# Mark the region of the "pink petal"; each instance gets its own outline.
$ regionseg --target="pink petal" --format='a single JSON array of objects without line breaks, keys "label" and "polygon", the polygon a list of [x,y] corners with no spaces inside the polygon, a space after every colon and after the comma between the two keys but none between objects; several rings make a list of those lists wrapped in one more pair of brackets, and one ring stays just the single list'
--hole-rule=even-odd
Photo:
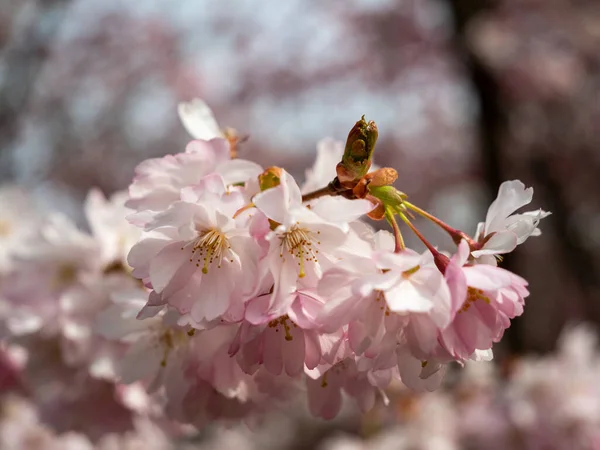
[{"label": "pink petal", "polygon": [[305,341],[302,329],[293,324],[288,322],[290,328],[291,340],[283,339],[282,344],[283,360],[286,374],[291,377],[294,377],[302,373],[304,369],[305,351]]},{"label": "pink petal", "polygon": [[283,365],[282,344],[284,340],[284,335],[282,331],[275,331],[278,329],[267,327],[263,333],[264,345],[263,355],[265,368],[273,375],[278,375],[282,373]]},{"label": "pink petal", "polygon": [[305,345],[305,364],[307,368],[312,370],[318,366],[320,362],[321,358],[321,349],[318,337],[314,331],[304,331]]},{"label": "pink petal", "polygon": [[165,288],[183,264],[189,263],[189,257],[187,252],[181,250],[182,242],[174,242],[163,248],[152,260],[150,264],[149,276],[155,291],[159,293]]},{"label": "pink petal", "polygon": [[[210,273],[201,276],[202,282],[202,290],[198,293],[202,296],[195,301],[191,311],[191,315],[195,320],[199,321],[203,319],[209,321],[216,319],[226,312],[230,304],[230,293],[233,286],[227,282],[228,277],[223,274],[223,276],[216,276]],[[233,277],[228,279],[234,279]]]},{"label": "pink petal", "polygon": [[158,253],[169,244],[169,241],[165,239],[161,239],[147,238],[140,241],[132,247],[127,257],[127,262],[133,269],[132,275],[139,279],[147,277],[149,275],[150,263],[157,253]]},{"label": "pink petal", "polygon": [[283,171],[281,178],[281,183],[278,187],[271,188],[254,196],[253,201],[254,205],[264,213],[269,218],[279,223],[285,223],[287,214],[292,207],[300,207],[302,202],[300,190],[292,177],[287,172]]},{"label": "pink petal", "polygon": [[486,291],[493,291],[501,288],[511,286],[511,281],[510,272],[498,267],[480,264],[475,266],[464,267],[463,270],[468,286],[469,286]]},{"label": "pink petal", "polygon": [[445,276],[446,282],[450,291],[451,299],[451,316],[452,318],[463,305],[466,299],[467,291],[467,283],[463,268],[456,264],[452,259],[446,268]]}]

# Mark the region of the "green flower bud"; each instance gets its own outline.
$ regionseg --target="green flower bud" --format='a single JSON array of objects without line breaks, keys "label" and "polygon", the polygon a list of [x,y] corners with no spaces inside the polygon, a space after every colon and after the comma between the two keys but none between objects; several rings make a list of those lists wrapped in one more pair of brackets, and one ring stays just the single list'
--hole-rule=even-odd
[{"label": "green flower bud", "polygon": [[357,181],[367,174],[370,168],[373,154],[378,135],[378,131],[375,122],[371,121],[367,122],[363,116],[355,125],[349,133],[342,160],[337,167],[337,174],[339,179],[342,184]]},{"label": "green flower bud", "polygon": [[260,190],[263,191],[280,185],[280,180],[282,172],[281,168],[273,166],[266,169],[263,173],[259,175],[259,182]]},{"label": "green flower bud", "polygon": [[387,185],[383,186],[369,186],[367,188],[370,195],[378,199],[383,205],[385,210],[391,210],[395,212],[402,212],[406,209],[402,202],[407,199],[407,195],[402,192],[397,190],[395,187]]}]

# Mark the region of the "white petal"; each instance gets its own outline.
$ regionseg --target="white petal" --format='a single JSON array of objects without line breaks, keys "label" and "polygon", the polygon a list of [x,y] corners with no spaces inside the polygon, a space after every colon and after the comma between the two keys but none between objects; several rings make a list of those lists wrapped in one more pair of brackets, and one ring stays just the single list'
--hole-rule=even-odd
[{"label": "white petal", "polygon": [[413,312],[429,312],[434,306],[432,301],[428,294],[411,282],[407,280],[402,282],[393,288],[384,293],[389,309],[392,311],[400,313]]},{"label": "white petal", "polygon": [[284,223],[290,206],[290,202],[286,191],[282,185],[269,189],[254,196],[253,201],[254,205],[270,219],[280,223]]},{"label": "white petal", "polygon": [[344,150],[344,143],[340,141],[336,141],[330,138],[325,138],[318,142],[317,147],[317,154],[315,162],[312,168],[307,170],[305,176],[305,182],[301,189],[304,194],[324,187],[336,177],[336,165],[341,161]]},{"label": "white petal", "polygon": [[533,196],[533,188],[525,188],[525,184],[518,180],[503,182],[499,189],[498,196],[490,206],[486,218],[485,236],[494,231],[501,231],[504,227],[504,220],[519,208],[530,203]]},{"label": "white petal", "polygon": [[351,200],[341,197],[326,196],[314,201],[311,205],[311,210],[327,221],[334,222],[351,222],[360,218],[374,209],[376,205],[367,200]]},{"label": "white petal", "polygon": [[511,231],[500,231],[493,234],[491,238],[487,241],[481,250],[473,251],[471,256],[477,258],[483,255],[491,255],[495,254],[508,253],[515,249],[517,245],[517,235]]},{"label": "white petal", "polygon": [[196,139],[209,140],[218,137],[224,137],[210,108],[202,99],[196,98],[189,102],[183,102],[178,105],[178,114],[183,125],[190,135]]},{"label": "white petal", "polygon": [[257,177],[263,172],[263,168],[259,165],[253,162],[241,159],[236,159],[232,160],[229,160],[222,163],[215,169],[215,172],[221,175],[227,185],[243,182]]}]

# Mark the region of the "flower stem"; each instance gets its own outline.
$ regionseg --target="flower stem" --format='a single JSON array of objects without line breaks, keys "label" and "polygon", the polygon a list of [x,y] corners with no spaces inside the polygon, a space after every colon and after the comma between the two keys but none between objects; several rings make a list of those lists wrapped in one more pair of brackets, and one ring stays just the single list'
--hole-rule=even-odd
[{"label": "flower stem", "polygon": [[401,218],[411,229],[424,244],[427,248],[432,254],[434,258],[434,262],[442,274],[444,274],[449,261],[448,257],[438,251],[422,234],[410,221],[403,213],[398,213]]},{"label": "flower stem", "polygon": [[302,196],[302,201],[305,202],[328,195],[331,196],[343,195],[347,193],[352,192],[352,189],[345,188],[341,186],[339,181],[336,176],[336,178],[326,186],[322,188],[309,193]]},{"label": "flower stem", "polygon": [[400,218],[404,221],[424,244],[432,254],[436,254],[439,253],[432,245],[423,235],[410,221],[403,213],[399,213]]},{"label": "flower stem", "polygon": [[386,209],[385,216],[388,222],[392,226],[393,232],[395,239],[395,247],[394,252],[399,253],[405,249],[405,245],[401,231],[398,225],[393,213],[388,209]]},{"label": "flower stem", "polygon": [[442,228],[450,235],[454,242],[458,245],[463,238],[472,246],[478,245],[473,241],[473,239],[460,230],[455,229],[438,218],[434,216],[426,211],[407,201],[404,201],[404,205],[408,208],[431,221]]},{"label": "flower stem", "polygon": [[418,207],[407,201],[404,201],[404,204],[410,209],[424,217],[433,222],[445,230],[452,235],[459,233],[457,230],[451,227],[447,224],[441,220],[424,210]]},{"label": "flower stem", "polygon": [[312,200],[323,196],[330,195],[335,195],[335,192],[329,185],[325,187],[314,191],[309,193],[302,196],[302,201],[304,202]]}]

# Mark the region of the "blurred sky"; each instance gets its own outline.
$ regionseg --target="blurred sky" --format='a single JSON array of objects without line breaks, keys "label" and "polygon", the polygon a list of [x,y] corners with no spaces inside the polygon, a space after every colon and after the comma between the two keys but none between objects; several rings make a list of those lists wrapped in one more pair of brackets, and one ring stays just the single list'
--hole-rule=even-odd
[{"label": "blurred sky", "polygon": [[[78,0],[66,3],[61,13],[41,13],[37,8],[18,7],[14,23],[23,23],[22,35],[43,34],[44,22],[58,21],[50,46],[50,55],[43,62],[27,106],[33,113],[22,121],[20,135],[14,144],[13,175],[19,182],[33,184],[56,153],[65,154],[69,151],[56,142],[56,125],[43,106],[60,95],[60,107],[71,130],[82,148],[69,157],[82,158],[91,151],[88,136],[95,140],[115,103],[115,91],[126,97],[118,114],[125,144],[118,169],[129,173],[116,174],[118,187],[124,187],[135,161],[158,154],[153,144],[176,131],[181,143],[182,128],[174,128],[176,102],[200,95],[213,107],[220,122],[250,135],[248,155],[254,150],[276,155],[281,164],[286,158],[305,167],[309,163],[318,140],[327,136],[344,139],[350,127],[363,114],[376,121],[389,146],[398,146],[426,165],[434,155],[462,165],[472,140],[468,130],[473,124],[476,105],[465,77],[442,49],[451,33],[449,13],[443,2],[375,0],[321,3],[315,1],[249,2],[241,0],[207,1],[180,1],[175,8],[171,2],[155,0],[136,2]],[[153,59],[171,65],[171,74],[162,68],[135,72]],[[360,26],[365,14],[373,19],[368,25]],[[162,153],[177,152],[181,147],[164,148]],[[383,20],[393,10],[394,23]],[[126,61],[109,52],[126,54]],[[450,131],[440,140],[439,129]]]}]

